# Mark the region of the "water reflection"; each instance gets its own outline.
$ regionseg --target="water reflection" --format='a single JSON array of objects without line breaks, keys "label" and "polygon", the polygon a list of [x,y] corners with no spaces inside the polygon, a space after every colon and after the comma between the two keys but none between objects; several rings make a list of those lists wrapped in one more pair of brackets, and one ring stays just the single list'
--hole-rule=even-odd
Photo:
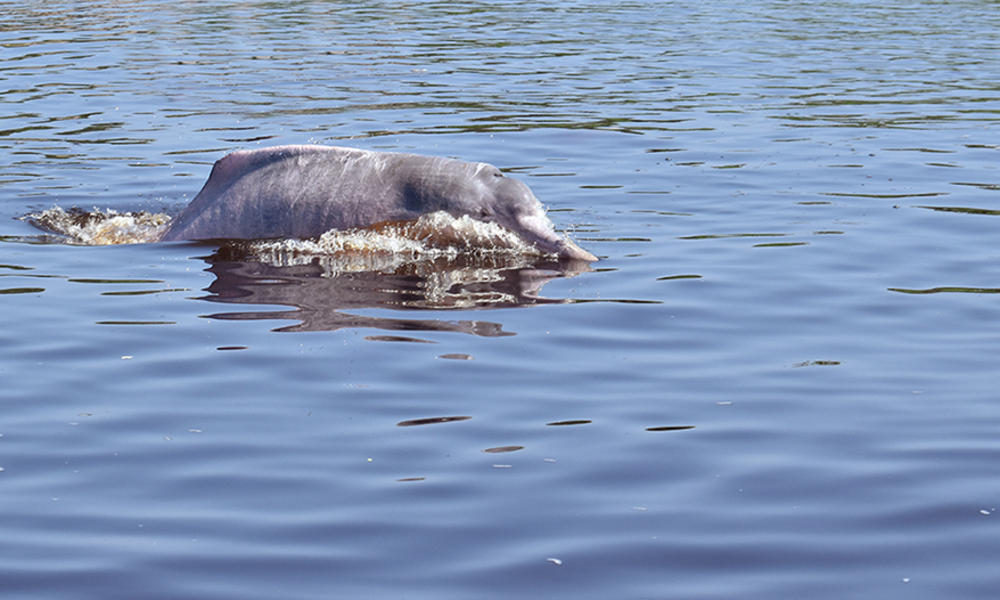
[{"label": "water reflection", "polygon": [[320,331],[354,327],[363,327],[394,331],[454,331],[489,337],[514,335],[497,322],[478,320],[448,320],[436,318],[388,317],[358,314],[354,311],[376,308],[404,311],[435,310],[466,310],[519,307],[565,302],[569,300],[541,297],[541,290],[548,281],[589,270],[588,264],[520,256],[492,255],[461,255],[426,258],[404,258],[397,256],[348,255],[300,257],[270,257],[266,260],[247,254],[239,248],[226,246],[205,258],[216,279],[206,290],[210,294],[199,298],[212,302],[242,305],[283,305],[293,310],[243,310],[210,314],[208,318],[230,320],[295,320],[297,324],[280,327],[274,331]]}]

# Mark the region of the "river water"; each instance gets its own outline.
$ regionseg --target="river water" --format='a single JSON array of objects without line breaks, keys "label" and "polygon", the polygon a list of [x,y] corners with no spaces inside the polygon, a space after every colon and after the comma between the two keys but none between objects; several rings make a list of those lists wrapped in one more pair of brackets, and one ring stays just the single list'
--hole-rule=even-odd
[{"label": "river water", "polygon": [[[3,598],[61,599],[482,598],[994,598],[1000,586],[1000,354],[1000,137],[1000,13],[991,1],[712,2],[438,3],[252,2],[6,3],[0,15],[0,577]],[[559,229],[602,258],[587,271],[513,262],[482,264],[459,258],[402,265],[254,260],[225,249],[187,243],[80,246],[39,231],[18,217],[54,207],[176,214],[199,191],[215,160],[236,149],[311,143],[430,154],[492,163],[531,186]]]}]

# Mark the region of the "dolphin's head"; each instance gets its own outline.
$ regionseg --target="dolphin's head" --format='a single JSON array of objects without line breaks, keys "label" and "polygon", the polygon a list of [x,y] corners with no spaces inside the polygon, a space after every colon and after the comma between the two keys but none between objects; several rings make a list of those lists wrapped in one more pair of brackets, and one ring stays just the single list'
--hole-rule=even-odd
[{"label": "dolphin's head", "polygon": [[580,247],[568,238],[557,233],[543,206],[527,185],[518,180],[504,176],[500,169],[485,163],[478,163],[476,177],[481,193],[472,195],[473,205],[467,207],[469,216],[483,221],[496,223],[510,230],[543,252],[555,254],[564,259],[592,262],[598,260],[596,256]]}]

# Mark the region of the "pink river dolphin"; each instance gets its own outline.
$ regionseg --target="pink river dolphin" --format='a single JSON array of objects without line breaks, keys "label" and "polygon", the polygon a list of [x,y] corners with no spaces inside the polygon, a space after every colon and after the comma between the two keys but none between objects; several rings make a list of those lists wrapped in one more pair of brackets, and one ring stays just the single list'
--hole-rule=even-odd
[{"label": "pink river dolphin", "polygon": [[216,162],[206,184],[192,202],[173,220],[161,237],[162,241],[226,239],[302,238],[317,237],[331,229],[363,228],[386,222],[413,220],[429,212],[444,211],[457,218],[463,215],[502,226],[545,253],[572,260],[597,261],[597,257],[556,232],[543,207],[525,183],[508,177],[491,164],[403,153],[377,152],[343,147],[296,145],[232,152]]}]

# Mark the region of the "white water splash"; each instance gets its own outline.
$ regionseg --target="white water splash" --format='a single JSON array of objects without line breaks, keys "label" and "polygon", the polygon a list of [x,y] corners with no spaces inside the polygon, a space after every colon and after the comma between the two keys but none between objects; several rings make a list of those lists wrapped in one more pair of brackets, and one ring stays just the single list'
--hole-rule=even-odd
[{"label": "white water splash", "polygon": [[112,209],[87,211],[75,208],[66,211],[57,206],[37,213],[32,213],[22,217],[38,228],[66,237],[69,242],[84,245],[107,245],[147,243],[157,241],[171,220],[170,216],[162,213],[152,213],[141,211],[120,213]]},{"label": "white water splash", "polygon": [[246,250],[253,255],[269,259],[271,263],[291,264],[310,261],[316,256],[337,256],[366,257],[365,262],[404,262],[417,258],[455,257],[461,255],[545,256],[544,254],[512,232],[497,224],[481,222],[464,215],[456,218],[445,212],[436,212],[422,216],[415,220],[380,224],[367,228],[347,230],[331,230],[316,239],[292,239],[255,241],[247,243]]},{"label": "white water splash", "polygon": [[[318,238],[255,240],[232,242],[245,254],[274,265],[303,264],[317,260],[339,264],[338,272],[355,269],[385,271],[416,260],[468,257],[510,259],[546,256],[536,248],[500,225],[475,220],[468,216],[454,217],[445,212],[436,212],[421,216],[417,220],[382,223],[366,228],[328,231]],[[120,213],[111,209],[87,211],[75,208],[67,210],[56,207],[27,215],[23,219],[44,230],[63,236],[71,243],[86,245],[130,244],[157,242],[170,223],[171,217],[165,214],[140,211]]]}]

